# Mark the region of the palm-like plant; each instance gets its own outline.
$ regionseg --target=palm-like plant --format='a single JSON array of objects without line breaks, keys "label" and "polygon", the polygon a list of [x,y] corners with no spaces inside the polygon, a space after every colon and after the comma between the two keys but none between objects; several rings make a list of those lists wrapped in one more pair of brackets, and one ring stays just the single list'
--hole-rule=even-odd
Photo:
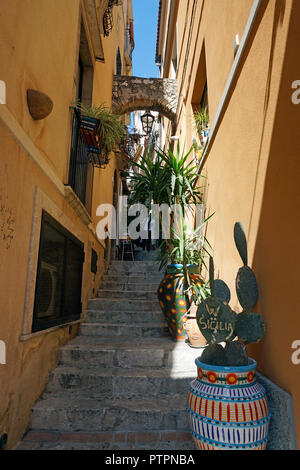
[{"label": "palm-like plant", "polygon": [[201,188],[197,187],[196,184],[199,178],[198,168],[193,161],[188,161],[189,158],[194,148],[194,144],[185,155],[181,155],[179,144],[175,153],[170,148],[168,152],[158,151],[157,153],[164,165],[164,169],[170,176],[170,185],[168,189],[168,195],[169,197],[167,202],[171,205],[174,204],[179,204],[182,206],[188,204],[196,204],[202,202],[202,195]]},{"label": "palm-like plant", "polygon": [[180,221],[176,220],[176,228],[172,227],[171,226],[172,238],[163,241],[160,247],[160,254],[159,256],[161,261],[160,268],[165,267],[168,263],[170,261],[175,264],[182,264],[183,266],[192,265],[196,265],[200,267],[202,264],[206,267],[205,260],[206,256],[209,256],[211,247],[205,235],[205,227],[209,220],[214,214],[212,214],[204,219],[197,228],[189,230],[185,222],[185,215],[183,209],[180,207]]},{"label": "palm-like plant", "polygon": [[139,163],[135,162],[131,164],[141,171],[131,176],[131,181],[133,189],[130,199],[130,204],[139,203],[145,204],[150,209],[152,204],[159,204],[168,203],[169,199],[170,175],[166,170],[163,163],[163,160],[160,154],[154,155],[153,151],[149,151],[140,159]]}]

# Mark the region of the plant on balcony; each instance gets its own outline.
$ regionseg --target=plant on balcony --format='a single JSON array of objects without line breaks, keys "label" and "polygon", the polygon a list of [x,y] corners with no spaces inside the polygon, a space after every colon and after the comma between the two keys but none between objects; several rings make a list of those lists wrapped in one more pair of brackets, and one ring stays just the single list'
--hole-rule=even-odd
[{"label": "plant on balcony", "polygon": [[209,116],[208,112],[207,107],[206,107],[198,109],[194,113],[194,118],[195,120],[196,128],[198,132],[201,144],[204,147],[207,141],[209,133]]},{"label": "plant on balcony", "polygon": [[[196,361],[198,372],[198,378],[192,382],[190,389],[187,408],[189,415],[190,429],[196,445],[198,449],[238,449],[261,450],[266,448],[270,418],[269,407],[264,388],[256,382],[255,375],[257,362],[247,356],[246,345],[261,340],[265,331],[265,325],[261,316],[253,311],[258,299],[258,289],[254,272],[248,265],[247,244],[245,235],[240,223],[236,223],[234,227],[234,238],[236,246],[243,262],[243,266],[238,271],[236,279],[236,291],[238,299],[243,310],[239,313],[234,312],[229,305],[230,299],[230,291],[225,282],[219,279],[214,280],[214,265],[212,256],[209,263],[210,295],[199,304],[197,311],[197,320],[200,330],[208,343],[201,356]],[[203,407],[196,406],[199,395],[203,397]],[[215,410],[213,417],[208,409],[208,399],[210,408]],[[202,427],[203,422],[209,423]]]},{"label": "plant on balcony", "polygon": [[113,151],[116,145],[124,139],[126,135],[126,131],[120,118],[120,116],[116,115],[102,103],[98,106],[87,106],[80,102],[77,102],[76,109],[81,113],[81,134],[84,141],[89,148],[89,152],[93,161],[97,159],[103,166],[109,162],[109,153]]}]

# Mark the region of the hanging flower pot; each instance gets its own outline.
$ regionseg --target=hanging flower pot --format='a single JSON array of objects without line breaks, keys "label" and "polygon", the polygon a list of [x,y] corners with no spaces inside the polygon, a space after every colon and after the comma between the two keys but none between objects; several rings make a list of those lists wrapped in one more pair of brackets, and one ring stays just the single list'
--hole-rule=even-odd
[{"label": "hanging flower pot", "polygon": [[80,125],[80,132],[82,139],[87,146],[98,146],[99,138],[97,134],[97,128],[99,124],[99,120],[98,119],[86,116],[82,116],[81,118]]},{"label": "hanging flower pot", "polygon": [[270,416],[268,401],[263,386],[256,382],[255,374],[257,365],[256,361],[249,358],[248,365],[235,367],[217,366],[204,363],[198,358],[196,362],[198,372],[197,377],[191,384],[188,396],[187,407],[191,434],[198,450],[264,450],[267,444]]},{"label": "hanging flower pot", "polygon": [[[169,331],[173,339],[179,341],[185,340],[185,330],[183,322],[187,313],[187,309],[186,298],[184,292],[184,272],[182,264],[169,264],[164,278],[161,282],[158,289],[158,297],[161,307],[166,319]],[[192,281],[196,284],[201,284],[202,282],[199,272],[199,267],[194,265],[188,265],[188,270]]]}]

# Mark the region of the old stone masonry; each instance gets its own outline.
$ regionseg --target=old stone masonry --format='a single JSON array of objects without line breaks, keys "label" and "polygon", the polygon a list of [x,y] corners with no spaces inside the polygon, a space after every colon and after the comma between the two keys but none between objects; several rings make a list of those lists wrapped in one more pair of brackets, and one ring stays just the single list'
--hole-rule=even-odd
[{"label": "old stone masonry", "polygon": [[189,385],[196,374],[195,358],[199,355],[199,350],[190,348],[183,342],[174,342],[169,336],[157,298],[156,290],[162,277],[154,261],[114,261],[104,279],[97,298],[90,301],[78,337],[60,349],[59,363],[50,376],[45,392],[33,408],[30,428],[18,446],[18,450],[29,449],[98,449],[127,450],[136,449],[159,450],[191,450],[195,448],[188,430],[187,413],[185,409]]}]

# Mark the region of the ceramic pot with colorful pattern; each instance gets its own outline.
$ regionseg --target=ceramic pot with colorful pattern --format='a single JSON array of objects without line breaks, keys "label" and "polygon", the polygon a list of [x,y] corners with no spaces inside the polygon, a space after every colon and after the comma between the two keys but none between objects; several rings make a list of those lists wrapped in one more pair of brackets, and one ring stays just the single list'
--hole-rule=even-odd
[{"label": "ceramic pot with colorful pattern", "polygon": [[[185,340],[185,332],[183,322],[183,318],[186,318],[187,308],[186,299],[184,293],[184,273],[182,264],[172,264],[167,266],[167,270],[163,280],[161,282],[158,289],[158,296],[159,302],[166,319],[169,331],[173,339],[179,341]],[[195,265],[187,265],[192,282],[196,284],[201,284],[202,282],[199,272],[199,267]]]},{"label": "ceramic pot with colorful pattern", "polygon": [[216,366],[202,363],[199,357],[196,361],[198,376],[191,384],[188,396],[187,409],[189,417],[190,430],[197,448],[201,450],[265,450],[267,442],[269,429],[270,413],[268,401],[263,386],[256,381],[255,375],[257,364],[251,357],[247,366],[231,367]]}]

